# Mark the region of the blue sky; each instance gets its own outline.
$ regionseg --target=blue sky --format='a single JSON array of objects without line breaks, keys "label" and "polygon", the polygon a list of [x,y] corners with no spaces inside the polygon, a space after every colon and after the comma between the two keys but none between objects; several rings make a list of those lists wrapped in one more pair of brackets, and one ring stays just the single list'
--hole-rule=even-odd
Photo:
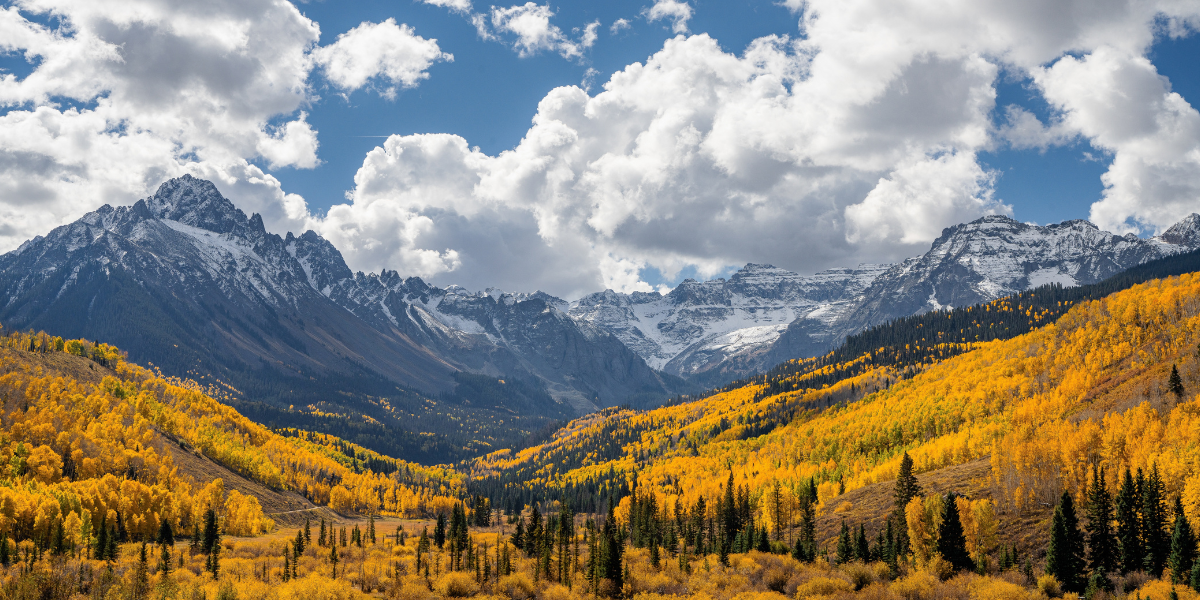
[{"label": "blue sky", "polygon": [[[1069,0],[1071,6],[992,0],[947,0],[935,9],[920,0],[757,0],[753,1],[665,0],[491,4],[461,0],[328,1],[220,0],[202,4],[180,0],[0,0],[0,165],[0,252],[106,204],[129,204],[149,194],[165,179],[187,173],[213,180],[241,209],[261,214],[271,232],[315,230],[335,244],[354,270],[392,269],[442,285],[546,291],[567,297],[606,288],[624,291],[663,289],[686,277],[719,277],[748,262],[770,263],[801,272],[901,259],[924,252],[944,227],[995,212],[1040,225],[1084,217],[1112,232],[1152,235],[1200,208],[1200,86],[1199,2]],[[523,52],[527,34],[550,35]],[[652,9],[677,16],[651,21]]]},{"label": "blue sky", "polygon": [[[303,194],[315,211],[322,211],[343,201],[364,154],[391,134],[457,133],[489,155],[514,148],[527,131],[539,101],[555,86],[582,85],[591,68],[593,94],[611,74],[660,50],[665,40],[675,36],[668,21],[651,23],[639,17],[647,1],[551,3],[557,25],[567,30],[600,19],[600,39],[582,60],[567,60],[549,51],[523,58],[496,41],[481,40],[468,20],[443,8],[415,2],[369,0],[352,4],[314,1],[298,5],[304,13],[321,24],[321,44],[326,44],[363,21],[381,21],[390,17],[412,26],[424,37],[437,38],[440,48],[455,55],[454,63],[441,63],[430,68],[430,79],[390,100],[362,89],[344,99],[328,89],[310,109],[310,119],[319,131],[321,166],[314,169],[282,169],[273,172],[288,188]],[[1068,145],[1046,149],[1002,149],[982,154],[981,161],[997,173],[996,196],[1013,207],[1016,219],[1041,224],[1087,218],[1090,205],[1101,197],[1101,178],[1113,158],[1082,140]],[[728,53],[741,53],[752,40],[769,35],[799,36],[797,16],[779,3],[770,1],[720,2],[697,0],[689,30],[713,36]],[[1189,102],[1200,96],[1200,38],[1193,36],[1175,39],[1159,34],[1150,55],[1155,66]],[[1028,79],[1009,76],[997,84],[997,107],[1018,104],[1047,120],[1052,112]],[[624,17],[631,27],[613,35],[609,30],[612,23]],[[696,274],[692,269],[671,279],[675,280]],[[663,280],[656,272],[647,270],[659,283]]]}]

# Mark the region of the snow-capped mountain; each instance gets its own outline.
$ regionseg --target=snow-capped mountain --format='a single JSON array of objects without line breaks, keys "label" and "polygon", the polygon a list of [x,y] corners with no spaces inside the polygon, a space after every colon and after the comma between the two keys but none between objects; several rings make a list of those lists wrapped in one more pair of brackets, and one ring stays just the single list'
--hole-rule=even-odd
[{"label": "snow-capped mountain", "polygon": [[946,229],[926,254],[892,265],[861,265],[855,269],[832,269],[809,277],[766,265],[749,264],[728,279],[699,282],[687,280],[666,295],[606,292],[590,295],[572,304],[569,314],[613,333],[654,367],[712,385],[768,368],[785,360],[824,353],[846,336],[892,319],[937,309],[976,304],[1052,282],[1070,286],[1094,283],[1145,261],[1200,248],[1200,215],[1193,214],[1157,237],[1149,239],[1105,233],[1087,221],[1077,220],[1044,227],[1024,224],[1004,216],[990,216]]},{"label": "snow-capped mountain", "polygon": [[811,319],[831,327],[846,310],[850,309],[872,282],[890,266],[886,265],[862,265],[853,269],[830,269],[807,277],[769,265],[748,264],[729,278],[700,282],[687,279],[667,294],[651,293],[620,294],[611,290],[586,296],[571,304],[569,312],[572,317],[610,331],[654,367],[675,374],[690,375],[706,371],[732,357],[747,352],[757,352],[769,346],[797,319]]},{"label": "snow-capped mountain", "polygon": [[658,373],[609,333],[567,317],[563,301],[541,294],[470,293],[458,288],[440,289],[389,271],[376,275],[350,272],[338,250],[314,232],[282,237],[265,231],[259,215],[248,217],[206,181],[186,176],[164,183],[153,196],[128,207],[104,207],[0,257],[0,323],[113,343],[128,351],[134,360],[153,363],[171,374],[253,374],[260,379],[281,381],[371,377],[430,393],[450,391],[455,371],[526,377],[542,382],[554,398],[581,410],[630,401],[656,402],[675,392],[680,383]]}]

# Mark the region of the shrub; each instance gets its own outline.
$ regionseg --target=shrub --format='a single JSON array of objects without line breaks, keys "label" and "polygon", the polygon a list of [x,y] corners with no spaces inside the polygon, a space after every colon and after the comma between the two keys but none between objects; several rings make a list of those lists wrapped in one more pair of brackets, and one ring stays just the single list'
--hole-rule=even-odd
[{"label": "shrub", "polygon": [[437,587],[439,592],[446,597],[457,598],[472,596],[479,592],[479,587],[474,578],[474,576],[465,572],[448,572],[439,581]]},{"label": "shrub", "polygon": [[535,586],[528,576],[523,573],[517,572],[510,575],[501,577],[495,586],[495,590],[500,594],[508,597],[514,600],[527,600],[531,598],[535,595]]},{"label": "shrub", "polygon": [[875,582],[876,578],[874,569],[860,562],[855,562],[842,565],[840,569],[849,579],[852,584],[855,592]]},{"label": "shrub", "polygon": [[854,588],[853,584],[843,579],[824,577],[815,577],[797,586],[796,597],[801,598],[819,596],[825,596],[852,591]]},{"label": "shrub", "polygon": [[1048,574],[1044,574],[1037,579],[1037,588],[1049,597],[1054,598],[1060,597],[1062,593],[1060,582],[1052,575]]},{"label": "shrub", "polygon": [[932,598],[935,589],[939,587],[939,579],[931,573],[924,570],[919,570],[906,577],[901,578],[893,582],[890,587],[893,593],[905,600],[924,600]]}]

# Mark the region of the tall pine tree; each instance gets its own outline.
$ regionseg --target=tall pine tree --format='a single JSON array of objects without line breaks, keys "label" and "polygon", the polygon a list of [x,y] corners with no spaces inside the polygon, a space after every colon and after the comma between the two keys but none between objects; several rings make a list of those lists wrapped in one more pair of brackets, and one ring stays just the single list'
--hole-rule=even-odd
[{"label": "tall pine tree", "polygon": [[1141,536],[1140,517],[1140,494],[1128,466],[1125,471],[1116,499],[1116,536],[1118,547],[1118,560],[1122,574],[1140,570],[1144,564],[1144,556]]},{"label": "tall pine tree", "polygon": [[1089,569],[1093,572],[1114,573],[1117,567],[1117,544],[1112,529],[1113,512],[1112,507],[1112,498],[1107,489],[1104,470],[1094,466],[1091,486],[1088,491],[1087,524],[1087,534]]},{"label": "tall pine tree", "polygon": [[1142,494],[1141,520],[1143,545],[1145,549],[1144,566],[1146,573],[1156,578],[1161,577],[1166,564],[1166,560],[1170,550],[1164,494],[1164,487],[1155,464],[1143,487]]},{"label": "tall pine tree", "polygon": [[1178,496],[1175,501],[1175,519],[1169,555],[1167,564],[1171,571],[1171,578],[1173,583],[1179,583],[1188,584],[1196,560],[1197,548],[1197,541],[1191,526],[1184,512],[1181,500]]},{"label": "tall pine tree", "polygon": [[1073,500],[1069,493],[1064,490],[1054,514],[1046,565],[1046,572],[1056,577],[1066,591],[1078,593],[1083,591],[1084,552],[1083,535],[1079,528]]},{"label": "tall pine tree", "polygon": [[974,564],[967,549],[967,543],[956,501],[956,494],[949,492],[944,500],[941,522],[938,528],[937,551],[951,566],[956,571],[973,570]]},{"label": "tall pine tree", "polygon": [[909,549],[908,531],[906,524],[906,516],[905,512],[907,505],[912,499],[921,495],[922,489],[913,471],[913,461],[906,451],[902,456],[894,492],[894,507],[890,519],[894,525],[897,535],[897,553],[902,555],[907,553]]}]

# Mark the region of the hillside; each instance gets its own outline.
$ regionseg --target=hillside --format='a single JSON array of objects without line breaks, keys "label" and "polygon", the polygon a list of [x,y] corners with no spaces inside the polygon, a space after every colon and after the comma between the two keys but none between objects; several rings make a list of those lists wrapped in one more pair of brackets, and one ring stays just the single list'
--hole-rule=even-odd
[{"label": "hillside", "polygon": [[422,516],[451,503],[462,481],[454,472],[394,460],[325,435],[294,431],[278,434],[252,422],[216,399],[223,395],[215,385],[205,390],[193,382],[164,377],[127,361],[115,347],[18,332],[0,336],[0,455],[7,466],[0,488],[1,529],[17,543],[28,540],[45,549],[56,526],[65,523],[97,527],[104,521],[130,540],[154,539],[162,521],[168,521],[176,532],[190,536],[208,508],[222,518],[227,533],[249,536],[309,516],[362,512]]},{"label": "hillside", "polygon": [[[756,382],[695,401],[644,412],[613,411],[573,422],[548,443],[516,453],[496,452],[471,464],[473,485],[496,496],[562,498],[584,508],[637,490],[659,496],[659,506],[717,499],[731,470],[738,488],[745,486],[753,498],[762,498],[776,482],[795,499],[812,480],[822,512],[829,515],[845,501],[839,495],[895,479],[902,452],[913,456],[917,471],[929,473],[975,461],[986,460],[989,473],[986,491],[1004,522],[1047,513],[1064,489],[1082,499],[1092,465],[1105,467],[1110,490],[1125,470],[1161,471],[1168,498],[1181,495],[1190,520],[1200,519],[1200,455],[1194,441],[1200,438],[1200,401],[1196,400],[1200,335],[1200,275],[1190,274],[1140,284],[1098,300],[1080,301],[1054,322],[1010,339],[973,343],[969,352],[931,363],[905,380],[893,367],[868,365],[860,373],[823,388],[767,394],[764,385]],[[1177,397],[1166,390],[1172,365],[1177,365],[1185,392]]]}]

